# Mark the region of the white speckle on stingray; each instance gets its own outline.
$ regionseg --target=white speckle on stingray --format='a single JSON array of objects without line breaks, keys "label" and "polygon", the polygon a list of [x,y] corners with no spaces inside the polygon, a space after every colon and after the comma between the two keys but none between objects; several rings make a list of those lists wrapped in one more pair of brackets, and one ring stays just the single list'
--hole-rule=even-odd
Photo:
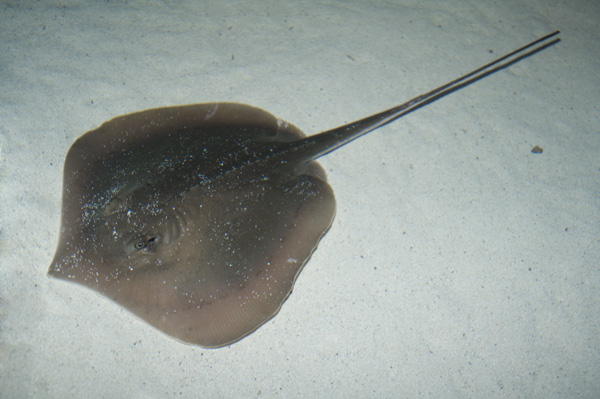
[{"label": "white speckle on stingray", "polygon": [[216,104],[208,110],[204,118],[204,120],[206,120],[210,119],[217,113],[219,106],[219,105],[217,102]]}]

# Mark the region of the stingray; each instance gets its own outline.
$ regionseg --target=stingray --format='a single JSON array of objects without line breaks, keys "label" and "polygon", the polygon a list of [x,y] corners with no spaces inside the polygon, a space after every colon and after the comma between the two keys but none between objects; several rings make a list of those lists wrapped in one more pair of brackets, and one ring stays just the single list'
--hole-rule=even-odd
[{"label": "stingray", "polygon": [[398,106],[343,126],[307,137],[296,127],[259,108],[237,103],[209,103],[151,109],[114,118],[77,139],[68,152],[65,162],[61,230],[56,253],[48,272],[51,276],[75,282],[99,292],[165,333],[183,342],[211,348],[232,344],[251,333],[277,314],[291,292],[297,277],[333,221],[336,207],[333,191],[316,159],[375,129],[558,42],[554,32],[451,82]]}]

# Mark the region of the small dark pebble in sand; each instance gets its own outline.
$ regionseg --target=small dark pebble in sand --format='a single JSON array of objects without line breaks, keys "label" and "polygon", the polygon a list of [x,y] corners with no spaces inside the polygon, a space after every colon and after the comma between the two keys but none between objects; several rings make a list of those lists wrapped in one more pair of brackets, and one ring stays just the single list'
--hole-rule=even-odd
[{"label": "small dark pebble in sand", "polygon": [[543,152],[543,148],[539,147],[541,146],[535,145],[531,150],[532,153],[537,154],[541,154]]}]

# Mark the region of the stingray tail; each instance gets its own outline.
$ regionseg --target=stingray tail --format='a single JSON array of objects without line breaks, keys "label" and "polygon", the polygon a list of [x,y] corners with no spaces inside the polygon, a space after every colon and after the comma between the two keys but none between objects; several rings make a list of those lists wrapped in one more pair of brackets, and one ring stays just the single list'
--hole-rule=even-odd
[{"label": "stingray tail", "polygon": [[548,40],[561,32],[555,31],[524,46],[448,83],[397,106],[382,112],[340,127],[293,142],[297,154],[308,161],[316,159],[331,152],[357,138],[406,115],[451,93],[475,82],[498,71],[506,68],[523,59],[533,55],[546,48],[555,44],[562,39]]}]

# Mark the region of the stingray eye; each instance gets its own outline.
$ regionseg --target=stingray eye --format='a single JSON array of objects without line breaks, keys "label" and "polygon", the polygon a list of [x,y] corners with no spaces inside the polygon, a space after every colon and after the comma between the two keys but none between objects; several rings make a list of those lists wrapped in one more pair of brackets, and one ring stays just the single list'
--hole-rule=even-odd
[{"label": "stingray eye", "polygon": [[157,249],[160,241],[160,237],[154,236],[156,237],[138,237],[131,240],[127,245],[125,250],[129,253],[138,253],[149,254],[154,253]]},{"label": "stingray eye", "polygon": [[160,236],[146,236],[138,236],[133,238],[126,243],[124,249],[127,254],[130,255],[137,253],[138,254],[151,254],[155,252],[158,248],[161,240]]},{"label": "stingray eye", "polygon": [[142,248],[145,253],[153,253],[156,249],[158,245],[159,241],[159,237],[153,237],[148,239],[148,240],[144,242],[145,246]]}]

